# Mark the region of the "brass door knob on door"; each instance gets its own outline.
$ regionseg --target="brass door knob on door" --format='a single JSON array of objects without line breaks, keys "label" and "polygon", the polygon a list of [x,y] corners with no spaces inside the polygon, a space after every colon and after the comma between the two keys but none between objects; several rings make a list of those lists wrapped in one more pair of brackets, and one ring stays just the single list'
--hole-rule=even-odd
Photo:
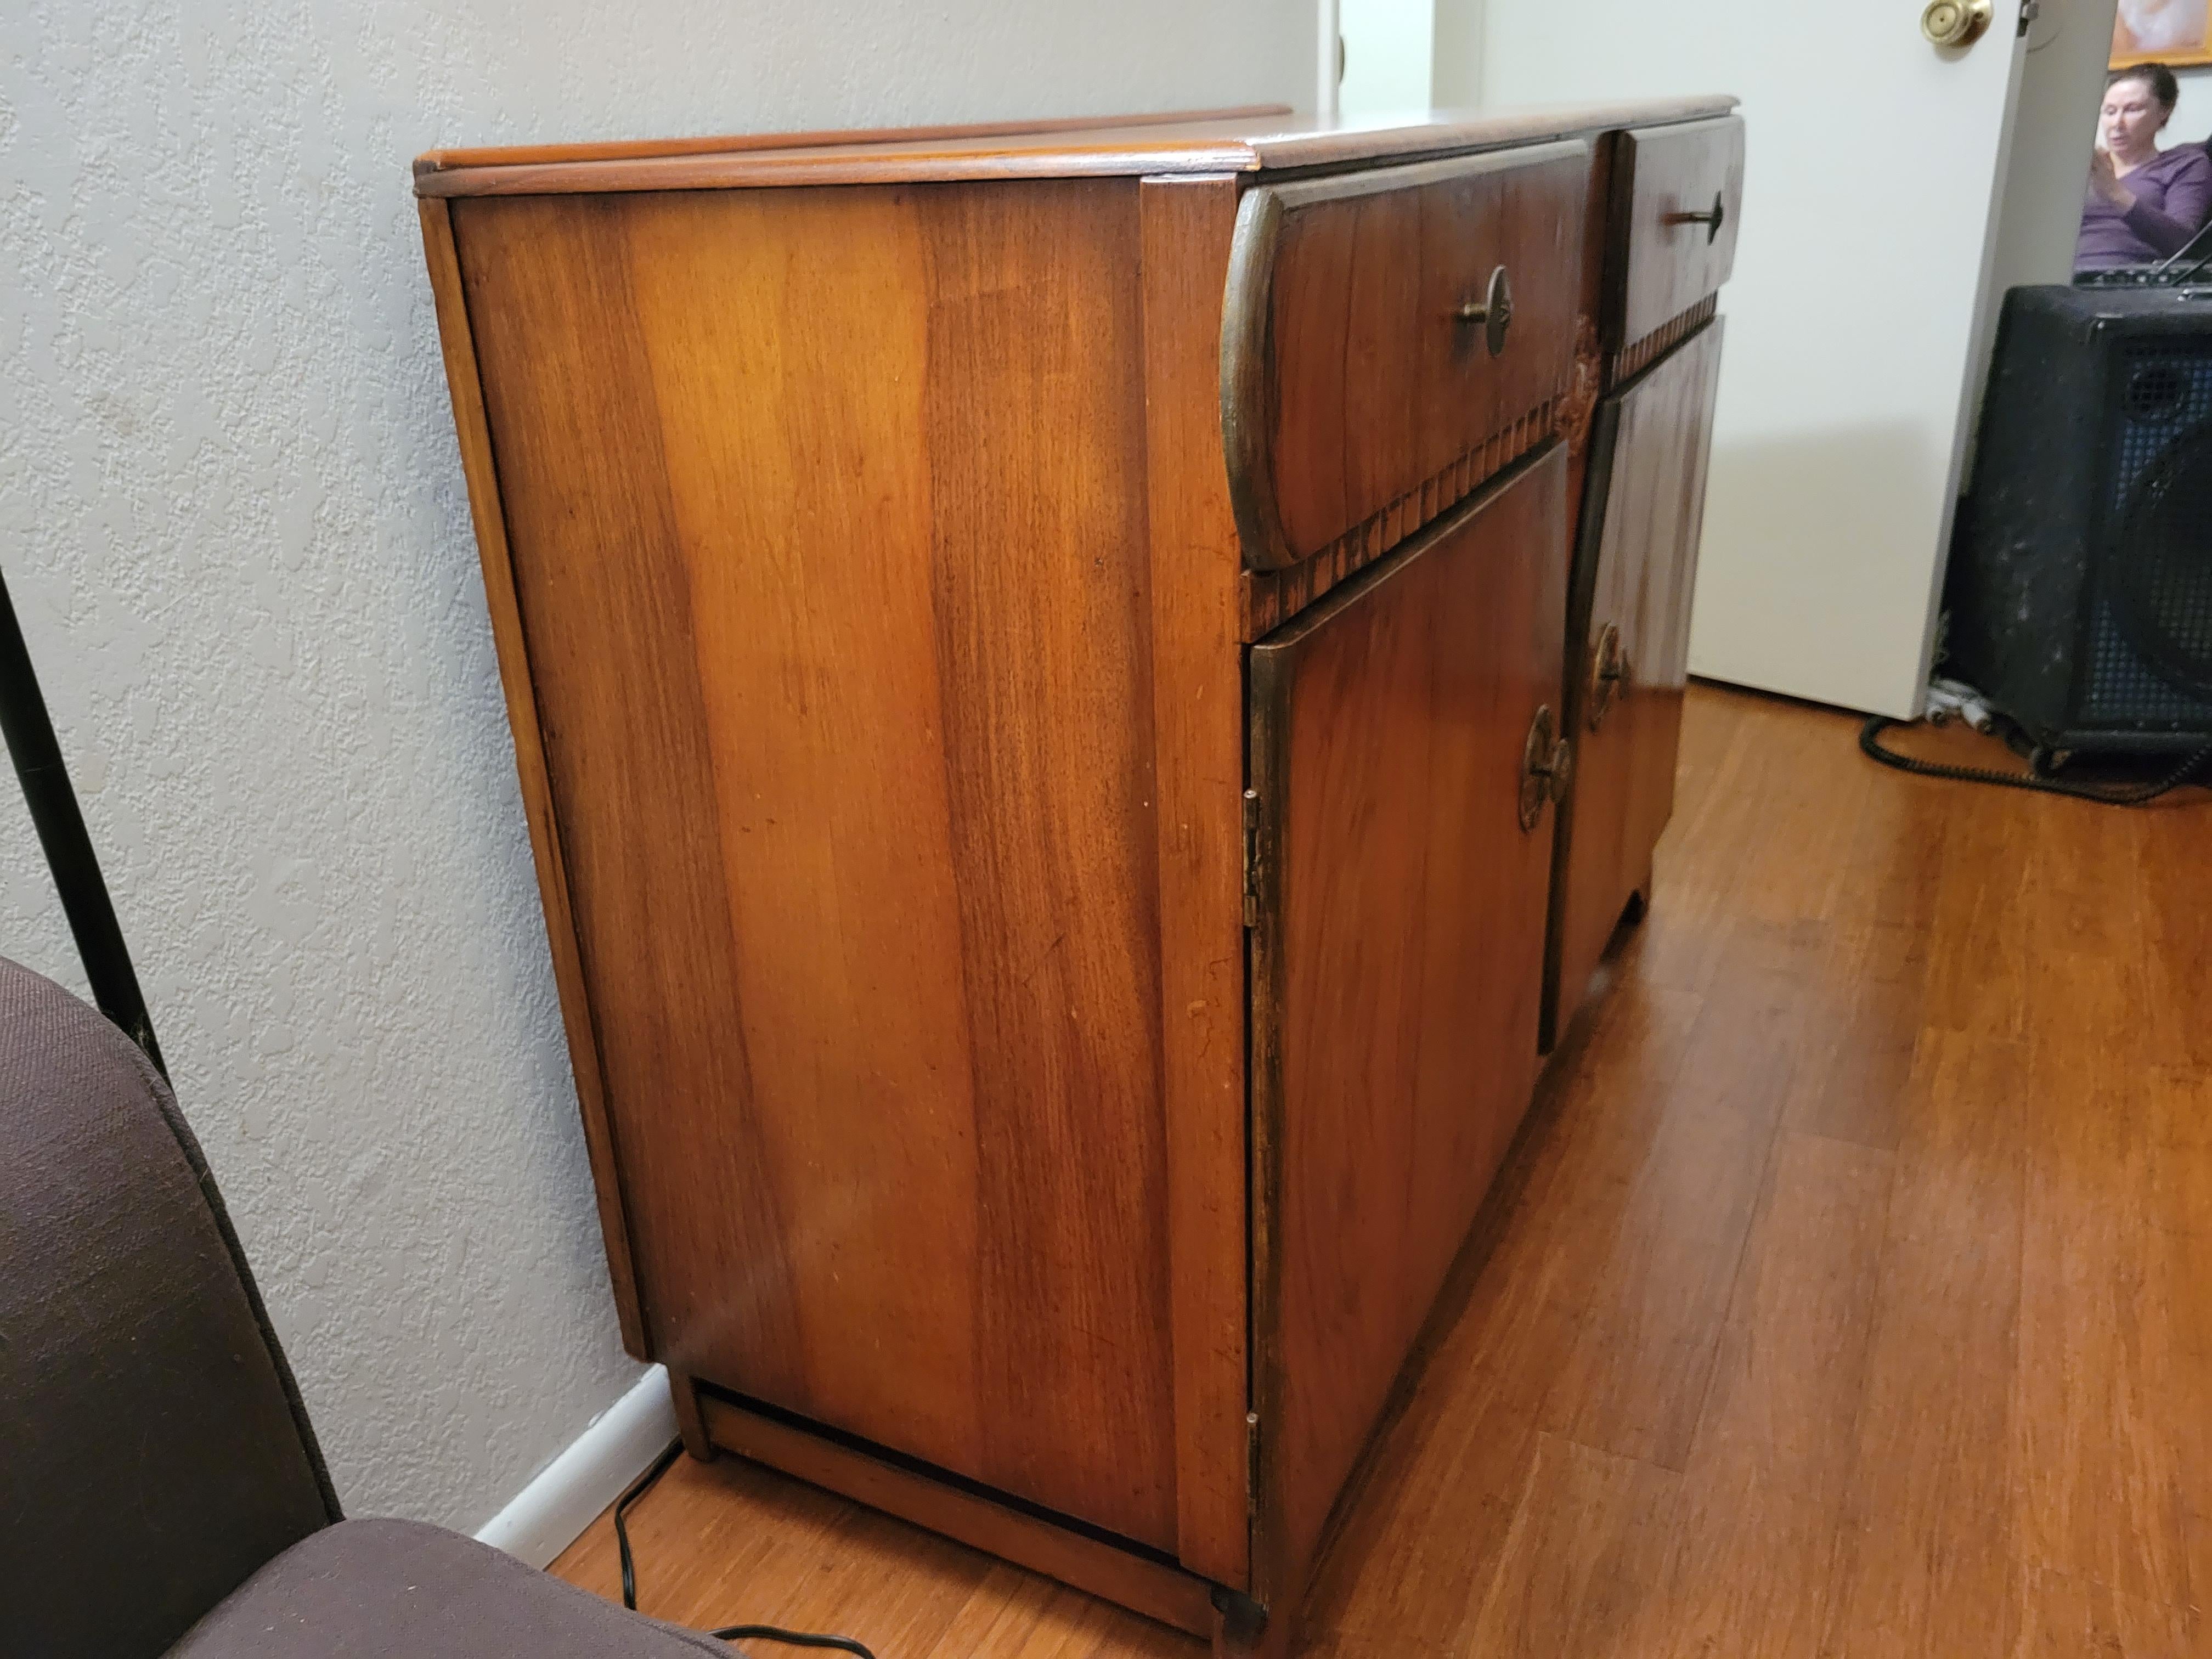
[{"label": "brass door knob on door", "polygon": [[1933,45],[1944,48],[1961,48],[1970,46],[1987,30],[1993,18],[1993,0],[1929,0],[1922,15],[1921,27],[1924,37]]},{"label": "brass door knob on door", "polygon": [[1518,805],[1521,827],[1531,832],[1540,819],[1547,801],[1564,801],[1571,776],[1573,752],[1568,739],[1558,735],[1553,709],[1547,704],[1538,708],[1525,742]]},{"label": "brass door knob on door", "polygon": [[1495,268],[1488,282],[1484,301],[1465,301],[1454,313],[1455,320],[1463,325],[1483,325],[1488,353],[1494,357],[1503,354],[1513,315],[1513,301],[1510,277],[1504,266]]},{"label": "brass door knob on door", "polygon": [[1617,699],[1625,693],[1632,672],[1628,659],[1621,647],[1620,630],[1616,624],[1607,623],[1592,651],[1590,681],[1586,694],[1588,728],[1594,732],[1599,730]]}]

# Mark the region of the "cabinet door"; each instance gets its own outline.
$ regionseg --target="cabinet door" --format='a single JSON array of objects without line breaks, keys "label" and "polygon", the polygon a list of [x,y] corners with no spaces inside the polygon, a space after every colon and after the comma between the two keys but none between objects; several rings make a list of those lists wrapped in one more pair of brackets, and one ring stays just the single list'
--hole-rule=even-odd
[{"label": "cabinet door", "polygon": [[1556,447],[1251,650],[1250,679],[1255,893],[1253,933],[1255,1325],[1261,1486],[1255,1586],[1265,1601],[1293,1597],[1333,1500],[1354,1462],[1530,1099],[1535,1070],[1551,841],[1547,811],[1523,827],[1523,759],[1538,711],[1559,702],[1566,595],[1565,452]]},{"label": "cabinet door", "polygon": [[1545,1041],[1547,1049],[1582,1003],[1594,970],[1632,898],[1648,894],[1653,850],[1671,815],[1697,560],[1723,325],[1716,321],[1599,409],[1569,613],[1568,675],[1563,699],[1577,759],[1571,793],[1559,817],[1558,879]]}]

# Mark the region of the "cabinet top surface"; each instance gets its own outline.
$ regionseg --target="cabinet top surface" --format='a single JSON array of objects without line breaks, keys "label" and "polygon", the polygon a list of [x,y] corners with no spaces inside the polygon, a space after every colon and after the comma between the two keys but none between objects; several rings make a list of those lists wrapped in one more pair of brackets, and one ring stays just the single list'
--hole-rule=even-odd
[{"label": "cabinet top surface", "polygon": [[1726,114],[1736,106],[1732,96],[1704,95],[1604,103],[1433,111],[1353,118],[1316,118],[1276,106],[1181,113],[887,130],[751,135],[430,151],[415,162],[416,191],[427,197],[675,190],[966,179],[1240,173],[1331,166],[1517,144],[1624,127],[1668,124]]}]

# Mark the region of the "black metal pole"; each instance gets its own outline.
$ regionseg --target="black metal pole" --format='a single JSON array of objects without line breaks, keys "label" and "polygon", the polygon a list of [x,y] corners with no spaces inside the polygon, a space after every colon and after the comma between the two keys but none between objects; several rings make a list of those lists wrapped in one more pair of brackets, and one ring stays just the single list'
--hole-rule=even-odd
[{"label": "black metal pole", "polygon": [[3,735],[99,1009],[139,1046],[165,1079],[167,1075],[125,945],[3,576],[0,574],[0,735]]}]

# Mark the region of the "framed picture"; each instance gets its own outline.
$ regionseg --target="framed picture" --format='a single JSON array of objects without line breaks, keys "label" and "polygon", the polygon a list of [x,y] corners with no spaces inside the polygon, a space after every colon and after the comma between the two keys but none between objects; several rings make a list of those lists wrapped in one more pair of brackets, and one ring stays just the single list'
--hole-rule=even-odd
[{"label": "framed picture", "polygon": [[2212,0],[2118,0],[2111,59],[2113,69],[2155,60],[2173,68],[2212,65]]}]

